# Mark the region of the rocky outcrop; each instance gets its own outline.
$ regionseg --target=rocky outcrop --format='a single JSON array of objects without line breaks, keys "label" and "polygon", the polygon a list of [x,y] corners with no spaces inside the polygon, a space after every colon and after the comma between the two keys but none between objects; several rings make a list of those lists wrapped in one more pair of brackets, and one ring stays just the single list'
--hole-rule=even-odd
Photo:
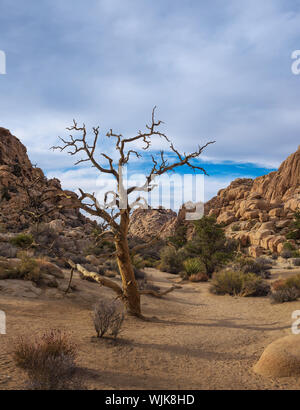
[{"label": "rocky outcrop", "polygon": [[176,212],[169,210],[159,209],[161,210],[156,210],[136,209],[133,213],[129,227],[129,231],[131,236],[146,241],[158,235],[163,238],[170,236],[173,230],[174,224],[176,222],[177,216]]},{"label": "rocky outcrop", "polygon": [[[289,231],[295,211],[300,208],[300,145],[298,150],[284,161],[278,170],[252,180],[247,178],[239,178],[235,180],[226,188],[219,191],[217,195],[205,204],[205,215],[213,215],[217,218],[217,222],[224,225],[228,237],[237,239],[243,249],[252,256],[257,257],[266,252],[280,253],[286,240],[285,234]],[[150,236],[162,230],[162,224],[164,223],[169,236],[178,224],[184,221],[184,209],[176,217],[172,211],[165,211],[168,215],[168,220],[159,219],[159,223],[156,225],[157,211],[151,211],[135,212],[131,227],[143,227],[138,231],[140,239],[145,239],[145,235]],[[191,223],[183,222],[187,224],[191,233]],[[134,234],[139,230],[135,229],[130,232]],[[296,247],[300,244],[291,241]]]},{"label": "rocky outcrop", "polygon": [[87,223],[87,219],[81,214],[76,206],[77,195],[70,191],[62,190],[59,179],[47,179],[41,169],[33,166],[28,158],[25,146],[14,136],[6,129],[0,127],[0,225],[2,230],[15,232],[27,228],[33,221],[36,215],[42,215],[39,219],[44,222],[49,222],[52,220],[61,220],[68,226],[77,227]]},{"label": "rocky outcrop", "polygon": [[283,248],[283,243],[287,241],[285,236],[288,231],[293,219],[294,212],[300,208],[300,145],[298,150],[284,161],[277,171],[272,172],[267,175],[259,177],[253,180],[249,179],[236,179],[225,189],[220,190],[217,196],[205,204],[206,214],[216,216],[218,223],[223,223],[226,227],[227,236],[238,239],[242,247],[248,247],[249,254],[253,256],[259,256],[266,251],[274,253],[280,253]]}]

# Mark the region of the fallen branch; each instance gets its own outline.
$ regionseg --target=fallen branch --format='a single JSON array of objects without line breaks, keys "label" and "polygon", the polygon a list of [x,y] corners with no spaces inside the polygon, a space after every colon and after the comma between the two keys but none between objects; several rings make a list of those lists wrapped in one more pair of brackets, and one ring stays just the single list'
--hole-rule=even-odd
[{"label": "fallen branch", "polygon": [[95,282],[99,283],[100,285],[105,286],[111,288],[114,292],[118,294],[119,297],[123,297],[123,291],[121,287],[119,285],[112,281],[108,279],[101,276],[95,272],[91,272],[89,271],[79,264],[75,264],[72,260],[68,260],[68,262],[72,268],[76,269],[80,273],[82,278],[87,278],[91,279]]},{"label": "fallen branch", "polygon": [[[82,279],[89,278],[103,286],[111,288],[118,296],[118,298],[124,298],[124,294],[122,288],[117,284],[111,280],[101,276],[95,272],[91,272],[89,271],[79,264],[75,264],[72,260],[68,260],[69,265],[74,269],[75,269],[79,272]],[[181,289],[182,287],[178,285],[174,285],[163,292],[159,292],[152,290],[139,290],[139,295],[150,295],[159,298],[161,298],[167,294],[177,289]]]}]

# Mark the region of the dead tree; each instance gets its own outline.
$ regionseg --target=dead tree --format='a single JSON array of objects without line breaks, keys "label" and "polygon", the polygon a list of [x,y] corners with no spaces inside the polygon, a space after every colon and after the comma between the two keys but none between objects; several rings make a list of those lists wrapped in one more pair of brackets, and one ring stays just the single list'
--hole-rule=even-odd
[{"label": "dead tree", "polygon": [[[88,141],[86,125],[79,126],[73,119],[73,125],[66,129],[72,133],[67,140],[59,137],[63,145],[51,147],[62,151],[67,150],[70,155],[84,154],[82,158],[77,161],[75,165],[88,162],[101,173],[110,174],[114,177],[117,183],[117,192],[106,192],[104,206],[100,206],[95,194],[85,192],[80,188],[79,207],[90,215],[102,218],[110,229],[103,232],[103,236],[108,234],[112,235],[116,250],[114,254],[117,260],[122,280],[122,288],[102,280],[102,285],[111,287],[123,301],[127,309],[128,313],[141,318],[140,295],[131,260],[128,242],[128,231],[131,213],[136,206],[144,199],[140,196],[130,204],[129,196],[136,192],[151,192],[155,187],[154,178],[174,170],[179,167],[186,165],[194,171],[200,171],[206,174],[205,170],[201,166],[191,163],[194,159],[198,158],[206,147],[214,141],[198,147],[197,151],[187,154],[181,154],[174,146],[168,137],[158,129],[162,122],[155,120],[155,106],[152,112],[151,125],[147,125],[144,132],[139,131],[135,137],[124,138],[122,134],[115,134],[111,129],[105,136],[115,140],[115,147],[118,154],[118,160],[116,161],[104,152],[97,154],[99,135],[99,127],[92,127],[92,142]],[[122,172],[123,168],[130,160],[131,156],[142,157],[141,153],[134,149],[128,149],[138,142],[142,142],[144,151],[150,150],[151,140],[156,135],[168,143],[169,149],[176,158],[173,163],[169,163],[163,150],[157,157],[151,154],[152,164],[143,186],[125,187]],[[109,195],[113,195],[114,199],[115,211],[111,210],[111,204],[108,200]],[[106,162],[105,166],[101,164],[100,158]],[[76,133],[76,137],[72,134]]]}]

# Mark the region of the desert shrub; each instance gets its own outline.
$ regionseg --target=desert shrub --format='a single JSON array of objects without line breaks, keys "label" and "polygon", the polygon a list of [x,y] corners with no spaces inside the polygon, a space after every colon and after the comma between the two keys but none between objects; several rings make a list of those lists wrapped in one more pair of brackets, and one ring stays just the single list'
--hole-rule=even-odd
[{"label": "desert shrub", "polygon": [[21,261],[18,267],[19,278],[22,279],[32,281],[38,284],[41,278],[40,269],[38,262],[34,259],[25,254],[23,254],[21,260]]},{"label": "desert shrub", "polygon": [[206,282],[210,279],[209,278],[206,273],[199,273],[195,274],[191,274],[193,275],[189,276],[189,280],[192,282]]},{"label": "desert shrub", "polygon": [[179,249],[185,246],[187,242],[187,226],[184,224],[178,224],[176,228],[174,234],[167,239],[167,242],[174,246],[175,246],[176,249]]},{"label": "desert shrub", "polygon": [[223,295],[227,294],[231,295],[248,296],[266,296],[270,290],[270,286],[261,278],[252,273],[245,273],[237,271],[231,270],[224,270],[219,272],[214,275],[210,290],[213,293],[219,295]]},{"label": "desert shrub", "polygon": [[274,253],[271,255],[272,260],[277,260],[278,258],[278,254]]},{"label": "desert shrub", "polygon": [[244,283],[241,296],[248,297],[246,296],[251,296],[260,297],[267,296],[270,292],[270,285],[265,281],[260,278],[256,277],[257,278],[251,278],[251,280],[246,280]]},{"label": "desert shrub", "polygon": [[290,250],[284,249],[280,254],[281,257],[285,259],[288,259],[292,257],[292,251]]},{"label": "desert shrub", "polygon": [[144,260],[144,267],[154,268],[156,266],[157,260],[153,258],[149,257],[145,259]]},{"label": "desert shrub", "polygon": [[36,260],[30,257],[24,252],[17,254],[22,259],[18,263],[13,261],[7,260],[0,260],[0,279],[19,279],[32,281],[38,284],[40,280],[40,269],[38,264]]},{"label": "desert shrub", "polygon": [[243,256],[236,259],[233,265],[233,268],[238,271],[240,271],[244,273],[252,273],[265,279],[270,277],[270,271],[269,271],[272,267],[272,261],[269,259],[261,257],[259,258],[253,259],[249,257],[245,257]]},{"label": "desert shrub", "polygon": [[288,302],[295,301],[299,298],[299,290],[293,287],[289,287],[285,288],[282,288],[275,291],[270,294],[270,297],[271,303],[276,304]]},{"label": "desert shrub", "polygon": [[122,325],[124,320],[124,313],[120,309],[115,301],[108,302],[103,300],[96,304],[94,309],[93,318],[95,328],[98,338],[102,338],[108,331],[112,335],[114,339],[116,339],[121,330]]},{"label": "desert shrub", "polygon": [[10,243],[13,245],[24,249],[30,247],[32,244],[34,240],[32,235],[30,234],[26,234],[22,233],[10,239]]},{"label": "desert shrub", "polygon": [[300,258],[296,258],[292,260],[294,261],[293,262],[294,266],[298,266],[296,267],[300,266]]},{"label": "desert shrub", "polygon": [[231,226],[231,230],[234,232],[240,231],[241,228],[239,224],[235,224]]},{"label": "desert shrub", "polygon": [[233,258],[236,250],[236,242],[232,240],[227,240],[222,226],[216,223],[216,218],[206,216],[195,222],[195,233],[192,241],[187,244],[186,248],[190,256],[198,257],[204,265],[207,274],[210,278],[213,272],[218,268],[224,265]]},{"label": "desert shrub", "polygon": [[186,257],[186,252],[182,249],[177,250],[175,247],[171,246],[167,246],[161,250],[161,255],[160,253],[161,258],[159,266],[160,271],[176,274],[182,271],[183,269],[183,263]]},{"label": "desert shrub", "polygon": [[289,242],[285,242],[283,245],[283,250],[287,250],[291,251],[295,250],[295,248],[293,244]]},{"label": "desert shrub", "polygon": [[300,274],[299,274],[292,276],[286,279],[285,282],[286,287],[294,287],[300,291]]},{"label": "desert shrub", "polygon": [[133,255],[131,259],[133,267],[137,268],[138,269],[143,269],[145,267],[145,263],[143,258],[139,255]]},{"label": "desert shrub", "polygon": [[205,269],[201,261],[197,258],[189,258],[183,262],[185,272],[188,277],[192,275],[199,273]]},{"label": "desert shrub", "polygon": [[66,333],[56,330],[51,330],[32,340],[21,338],[16,341],[13,351],[13,357],[17,366],[25,371],[29,380],[29,388],[34,389],[41,390],[80,389],[80,382],[74,376],[74,372],[76,368],[75,360],[77,355],[77,348],[69,339]]},{"label": "desert shrub", "polygon": [[292,225],[291,228],[292,229],[286,236],[287,239],[299,240],[300,238],[300,210],[294,213],[294,220]]}]

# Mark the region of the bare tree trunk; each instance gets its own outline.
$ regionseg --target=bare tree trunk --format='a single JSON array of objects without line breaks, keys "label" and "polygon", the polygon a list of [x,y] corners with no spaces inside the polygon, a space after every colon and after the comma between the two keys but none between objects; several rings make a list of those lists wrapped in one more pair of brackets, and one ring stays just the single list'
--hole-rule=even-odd
[{"label": "bare tree trunk", "polygon": [[117,260],[122,280],[123,294],[123,300],[126,306],[128,313],[135,316],[141,317],[140,295],[135,277],[130,255],[129,247],[127,238],[129,221],[129,216],[127,212],[121,215],[121,231],[116,235],[115,240]]}]

